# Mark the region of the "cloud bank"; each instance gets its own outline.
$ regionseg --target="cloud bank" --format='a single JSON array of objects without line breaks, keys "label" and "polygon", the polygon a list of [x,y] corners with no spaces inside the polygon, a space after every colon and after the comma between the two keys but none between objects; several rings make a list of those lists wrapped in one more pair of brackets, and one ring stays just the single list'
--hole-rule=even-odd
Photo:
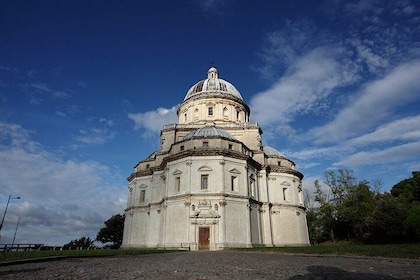
[{"label": "cloud bank", "polygon": [[2,193],[0,197],[1,201],[6,201],[9,194],[13,196],[21,196],[22,200],[11,200],[2,232],[2,243],[11,242],[17,220],[20,216],[19,230],[16,238],[21,243],[43,243],[47,239],[50,245],[62,245],[71,240],[84,236],[95,238],[97,233],[103,226],[103,222],[113,215],[119,213],[123,213],[126,202],[126,190],[123,178],[115,177],[113,170],[106,166],[94,161],[65,160],[44,149],[41,145],[31,139],[32,132],[25,129],[19,125],[7,123],[0,123],[0,162],[5,163],[1,165],[0,172]]}]

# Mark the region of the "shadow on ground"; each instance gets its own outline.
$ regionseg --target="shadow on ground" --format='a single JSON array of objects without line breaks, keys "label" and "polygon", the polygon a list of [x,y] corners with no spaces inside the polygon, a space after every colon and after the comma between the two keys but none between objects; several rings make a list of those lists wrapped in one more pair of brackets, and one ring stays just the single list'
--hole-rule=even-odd
[{"label": "shadow on ground", "polygon": [[387,275],[370,273],[352,272],[345,271],[341,269],[335,267],[323,266],[310,266],[306,269],[310,272],[304,275],[297,275],[288,279],[291,280],[315,280],[340,279],[363,280],[390,280],[397,279]]}]

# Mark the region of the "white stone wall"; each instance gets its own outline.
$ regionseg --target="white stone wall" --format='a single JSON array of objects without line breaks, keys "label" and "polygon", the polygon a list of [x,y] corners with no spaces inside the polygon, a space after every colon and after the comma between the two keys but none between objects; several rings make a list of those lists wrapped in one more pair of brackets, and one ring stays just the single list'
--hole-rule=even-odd
[{"label": "white stone wall", "polygon": [[[189,100],[180,105],[178,112],[178,124],[198,123],[213,122],[217,123],[234,122],[239,122],[243,123],[248,121],[249,115],[249,109],[245,106],[243,102],[221,98],[209,97],[205,98]],[[213,114],[209,116],[209,107],[213,107]]]},{"label": "white stone wall", "polygon": [[[242,99],[219,92],[198,93],[183,102],[178,109],[178,124],[168,125],[161,131],[159,150],[147,159],[138,163],[129,179],[129,187],[122,248],[140,247],[161,248],[175,248],[188,247],[192,250],[199,250],[199,227],[208,228],[210,233],[209,248],[215,250],[232,247],[308,245],[309,241],[300,180],[304,176],[298,172],[293,161],[281,156],[266,155],[262,148],[262,131],[258,124],[249,124],[249,108]],[[183,140],[186,134],[210,123],[215,124],[217,129],[222,129],[231,134],[235,139],[216,137]],[[208,176],[208,184],[206,189],[202,189],[202,175]],[[213,107],[213,114],[209,115],[208,107]],[[203,141],[208,142],[208,148],[203,147]]]}]

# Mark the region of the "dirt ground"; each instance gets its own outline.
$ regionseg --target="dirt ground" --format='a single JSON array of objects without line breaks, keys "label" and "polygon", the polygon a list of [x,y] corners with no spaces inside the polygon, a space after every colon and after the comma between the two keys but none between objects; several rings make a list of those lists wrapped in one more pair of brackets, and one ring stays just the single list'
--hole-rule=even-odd
[{"label": "dirt ground", "polygon": [[420,279],[420,260],[385,258],[295,255],[275,253],[247,252],[221,251],[211,252],[201,251],[197,252],[183,252],[145,255],[78,258],[65,258],[0,264],[0,279],[140,279],[193,279],[197,280],[208,279],[288,279],[292,280],[323,279]]}]

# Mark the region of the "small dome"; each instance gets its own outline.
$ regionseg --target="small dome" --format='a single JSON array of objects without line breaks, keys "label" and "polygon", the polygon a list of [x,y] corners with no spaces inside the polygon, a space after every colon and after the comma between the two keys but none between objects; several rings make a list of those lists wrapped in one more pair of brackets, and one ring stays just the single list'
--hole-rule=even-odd
[{"label": "small dome", "polygon": [[265,154],[270,157],[278,157],[283,158],[285,157],[282,153],[277,150],[273,148],[268,146],[264,146],[263,149]]},{"label": "small dome", "polygon": [[184,99],[184,101],[192,97],[206,92],[219,93],[223,95],[230,95],[235,97],[243,101],[242,97],[238,90],[230,83],[222,79],[218,78],[218,72],[216,68],[212,67],[208,70],[207,79],[200,81],[191,87],[188,91]]},{"label": "small dome", "polygon": [[152,153],[146,158],[146,160],[155,159],[158,152],[156,151]]},{"label": "small dome", "polygon": [[189,133],[182,139],[187,140],[188,140],[196,138],[220,137],[226,138],[232,140],[236,140],[231,134],[223,130],[215,128],[214,126],[210,127],[203,127],[193,131]]}]

